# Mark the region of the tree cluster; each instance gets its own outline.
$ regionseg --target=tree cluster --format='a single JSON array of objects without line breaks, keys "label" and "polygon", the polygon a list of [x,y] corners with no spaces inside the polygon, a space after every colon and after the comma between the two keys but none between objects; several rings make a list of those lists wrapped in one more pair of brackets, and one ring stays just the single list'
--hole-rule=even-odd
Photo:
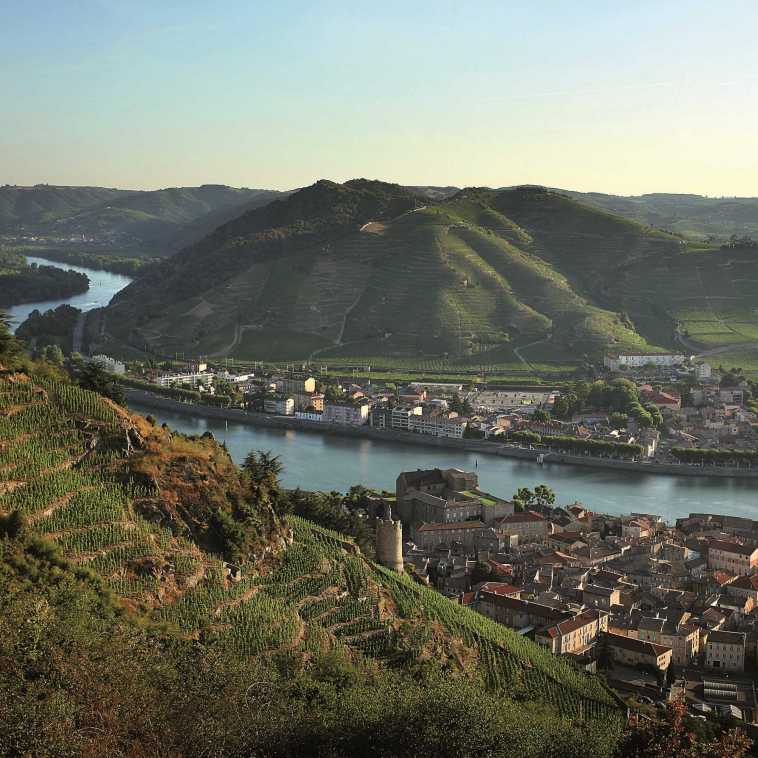
[{"label": "tree cluster", "polygon": [[673,447],[670,452],[672,456],[683,463],[696,463],[704,465],[716,465],[740,467],[753,467],[758,465],[758,449],[725,449],[689,448]]},{"label": "tree cluster", "polygon": [[542,509],[553,505],[556,499],[554,491],[548,485],[540,484],[535,487],[534,490],[524,487],[519,488],[512,498],[517,510],[526,510],[532,508],[538,508]]},{"label": "tree cluster", "polygon": [[7,307],[23,303],[33,302],[68,297],[86,292],[89,287],[89,281],[86,275],[69,270],[64,270],[50,266],[38,266],[33,264],[28,266],[24,266],[13,272],[0,274],[0,307]]},{"label": "tree cluster", "polygon": [[308,492],[298,489],[286,493],[283,503],[284,511],[300,516],[329,529],[351,536],[364,554],[370,557],[374,555],[374,541],[373,524],[357,514],[356,509],[364,507],[366,491],[361,487],[353,487],[347,495],[336,492]]}]

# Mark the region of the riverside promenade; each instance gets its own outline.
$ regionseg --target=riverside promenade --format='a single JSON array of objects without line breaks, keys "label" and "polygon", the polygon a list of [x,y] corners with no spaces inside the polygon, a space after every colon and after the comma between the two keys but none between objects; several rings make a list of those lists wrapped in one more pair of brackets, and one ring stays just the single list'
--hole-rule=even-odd
[{"label": "riverside promenade", "polygon": [[127,405],[131,402],[146,407],[194,416],[231,421],[258,427],[287,430],[294,430],[347,437],[372,439],[385,442],[398,442],[436,448],[445,448],[537,462],[542,455],[544,463],[554,463],[608,470],[613,469],[627,472],[694,477],[758,479],[758,470],[692,466],[684,464],[640,462],[572,455],[537,448],[531,449],[486,440],[441,438],[409,432],[376,429],[370,426],[346,426],[229,408],[218,408],[200,404],[188,403],[154,394],[145,390],[124,387]]}]

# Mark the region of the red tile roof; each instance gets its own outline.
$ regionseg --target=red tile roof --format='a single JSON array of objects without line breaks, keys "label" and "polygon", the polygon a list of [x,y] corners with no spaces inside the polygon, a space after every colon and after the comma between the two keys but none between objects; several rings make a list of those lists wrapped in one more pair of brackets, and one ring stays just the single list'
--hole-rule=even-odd
[{"label": "red tile roof", "polygon": [[481,591],[503,596],[512,596],[521,592],[520,588],[508,583],[498,582],[486,582],[481,586]]},{"label": "red tile roof", "polygon": [[486,561],[491,568],[493,573],[503,576],[509,576],[513,574],[513,566],[510,564],[503,564],[496,561],[489,559],[491,560]]},{"label": "red tile roof", "polygon": [[517,512],[509,516],[503,518],[499,521],[504,524],[509,523],[515,523],[532,522],[545,521],[545,517],[539,513],[528,510],[530,511]]},{"label": "red tile roof", "polygon": [[734,577],[734,575],[728,572],[720,570],[715,570],[713,576],[716,582],[721,585],[724,585],[730,582]]},{"label": "red tile roof", "polygon": [[600,612],[595,609],[588,609],[573,618],[559,623],[545,630],[545,633],[552,638],[568,634],[598,620],[600,616]]},{"label": "red tile roof", "polygon": [[722,540],[712,540],[709,544],[708,550],[718,550],[746,556],[751,556],[758,548],[744,545],[737,542]]},{"label": "red tile roof", "polygon": [[667,652],[671,652],[672,648],[641,640],[622,635],[618,635],[610,633],[608,636],[608,643],[613,646],[620,647],[635,653],[649,655],[657,657]]},{"label": "red tile roof", "polygon": [[678,395],[673,393],[652,391],[652,392],[645,392],[645,400],[657,405],[672,405],[679,406],[681,403],[681,397]]}]

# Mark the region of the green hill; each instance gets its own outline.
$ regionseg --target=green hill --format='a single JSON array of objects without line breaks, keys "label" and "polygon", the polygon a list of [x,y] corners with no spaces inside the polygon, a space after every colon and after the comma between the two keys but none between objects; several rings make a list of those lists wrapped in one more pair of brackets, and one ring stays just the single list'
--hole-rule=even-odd
[{"label": "green hill", "polygon": [[610,347],[654,350],[674,344],[674,320],[667,316],[664,324],[619,284],[626,272],[679,260],[682,244],[676,237],[578,202],[560,194],[532,188],[506,190],[468,189],[436,202],[396,185],[358,180],[341,185],[324,181],[235,219],[139,279],[118,296],[108,312],[109,350],[128,344],[166,354],[182,351],[264,359],[336,358],[349,356],[438,357],[459,362],[513,358],[513,349],[541,342],[541,349],[528,348],[530,359],[575,360],[585,354],[596,356]]},{"label": "green hill", "polygon": [[203,237],[216,227],[250,209],[264,205],[283,193],[269,190],[235,188],[209,184],[196,187],[169,188],[153,191],[114,190],[98,188],[36,186],[29,188],[8,186],[0,188],[0,230],[23,231],[43,236],[83,235],[107,245],[148,250],[160,255],[170,254],[181,247]]},{"label": "green hill", "polygon": [[88,208],[94,207],[134,193],[130,191],[97,187],[71,187],[48,185],[44,184],[27,187],[8,185],[0,186],[0,230],[19,227],[28,224],[45,224],[58,218],[64,218]]},{"label": "green hill", "polygon": [[[211,436],[190,439],[135,416],[100,396],[53,377],[0,369],[0,662],[12,675],[0,682],[1,752],[8,753],[59,754],[41,745],[60,737],[72,752],[120,749],[95,740],[121,739],[143,746],[134,754],[358,754],[364,722],[388,729],[375,755],[407,754],[397,746],[414,744],[421,753],[448,744],[455,754],[562,755],[609,755],[625,721],[625,711],[600,679],[583,673],[511,631],[367,559],[349,539],[286,513],[286,497],[263,460],[241,472]],[[301,753],[291,740],[316,741]],[[250,749],[255,740],[269,740],[259,753]]]},{"label": "green hill", "polygon": [[726,241],[733,235],[758,237],[758,198],[751,197],[719,198],[689,194],[653,193],[637,196],[619,196],[600,193],[565,192],[583,202],[635,220],[691,238],[702,240],[713,237],[721,241]]},{"label": "green hill", "polygon": [[[637,196],[626,196],[595,192],[583,192],[567,189],[553,188],[555,192],[571,197],[583,203],[639,222],[644,224],[696,240],[713,239],[718,242],[724,242],[734,235],[738,237],[749,236],[758,239],[758,197],[712,197],[682,193],[650,193]],[[434,201],[444,200],[460,189],[448,186],[417,186],[409,188]]]}]

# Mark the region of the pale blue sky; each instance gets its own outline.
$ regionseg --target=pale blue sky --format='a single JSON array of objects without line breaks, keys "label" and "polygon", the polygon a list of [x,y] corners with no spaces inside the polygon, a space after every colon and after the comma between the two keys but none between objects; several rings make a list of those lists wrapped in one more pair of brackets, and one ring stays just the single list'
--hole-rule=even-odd
[{"label": "pale blue sky", "polygon": [[409,183],[501,186],[529,182],[587,190],[627,193],[662,191],[758,195],[758,4],[753,0],[636,0],[630,3],[590,0],[384,2],[353,0],[341,2],[166,0],[0,0],[0,183],[87,184],[147,188],[215,182],[257,187],[290,188],[326,177],[340,181],[359,176]]}]

